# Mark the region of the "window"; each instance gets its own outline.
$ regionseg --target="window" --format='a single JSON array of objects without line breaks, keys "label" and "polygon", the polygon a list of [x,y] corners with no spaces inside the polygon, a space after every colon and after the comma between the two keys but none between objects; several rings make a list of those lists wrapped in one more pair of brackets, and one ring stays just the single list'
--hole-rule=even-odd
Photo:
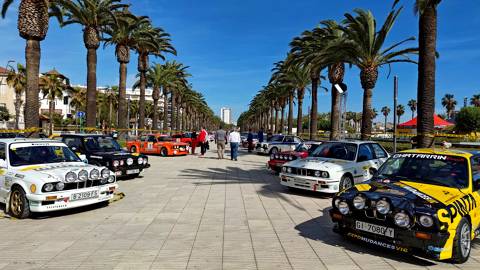
[{"label": "window", "polygon": [[79,150],[80,150],[82,145],[80,139],[73,137],[65,137],[64,139],[63,137],[63,142],[70,148],[76,147],[75,148]]},{"label": "window", "polygon": [[294,138],[292,136],[289,136],[285,137],[285,138],[284,142],[289,143],[293,143],[294,142]]},{"label": "window", "polygon": [[149,136],[148,137],[148,142],[157,142],[157,141],[155,137],[156,136],[151,135]]},{"label": "window", "polygon": [[140,139],[140,141],[145,142],[147,141],[147,136],[141,136]]},{"label": "window", "polygon": [[479,185],[476,185],[476,183],[480,181],[480,157],[478,156],[476,156],[471,159],[472,173],[474,185],[474,187]]},{"label": "window", "polygon": [[68,104],[69,100],[69,97],[68,96],[64,96],[63,99],[63,103],[64,105],[68,105],[69,103]]},{"label": "window", "polygon": [[294,137],[294,142],[297,143],[302,143],[302,140],[300,138],[296,137]]},{"label": "window", "polygon": [[361,162],[370,160],[374,159],[374,155],[371,148],[366,144],[362,144],[359,148],[359,154],[358,152],[357,162]]},{"label": "window", "polygon": [[386,158],[387,156],[386,152],[383,149],[380,145],[376,144],[371,144],[371,148],[372,147],[375,154],[376,158]]},{"label": "window", "polygon": [[1,143],[0,144],[0,159],[6,160],[6,156],[5,149],[6,149],[5,144]]},{"label": "window", "polygon": [[5,108],[6,108],[6,103],[0,103],[0,107]]},{"label": "window", "polygon": [[336,142],[331,142],[327,143],[324,143],[320,145],[310,154],[314,157],[327,158],[347,160],[354,161],[357,151],[357,145],[355,144]]}]

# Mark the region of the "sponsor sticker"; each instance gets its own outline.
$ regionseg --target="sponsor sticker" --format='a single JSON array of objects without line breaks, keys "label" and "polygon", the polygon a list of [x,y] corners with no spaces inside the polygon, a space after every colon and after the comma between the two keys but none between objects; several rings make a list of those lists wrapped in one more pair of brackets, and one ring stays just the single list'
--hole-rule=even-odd
[{"label": "sponsor sticker", "polygon": [[349,232],[348,234],[347,232],[347,236],[352,238],[366,243],[384,248],[401,252],[408,253],[409,249],[405,247],[398,246],[394,244],[387,243],[380,241],[372,239],[353,233]]},{"label": "sponsor sticker", "polygon": [[403,154],[396,154],[391,157],[395,159],[402,158],[411,158],[424,159],[443,160],[447,160],[447,156],[445,155],[427,154],[406,153],[401,153]]}]

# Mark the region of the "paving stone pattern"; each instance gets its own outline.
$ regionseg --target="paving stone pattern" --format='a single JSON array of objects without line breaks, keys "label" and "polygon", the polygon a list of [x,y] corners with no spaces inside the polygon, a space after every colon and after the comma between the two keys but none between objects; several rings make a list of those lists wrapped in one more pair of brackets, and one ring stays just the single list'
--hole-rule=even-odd
[{"label": "paving stone pattern", "polygon": [[278,177],[265,170],[266,157],[241,152],[238,162],[217,159],[212,149],[205,157],[192,156],[171,158],[150,157],[152,167],[145,172],[142,178],[119,181],[120,189],[126,194],[125,198],[102,208],[92,207],[40,216],[25,220],[0,219],[0,269],[222,269],[377,269],[477,269],[480,258],[480,242],[476,240],[469,263],[461,265],[451,265],[375,249],[356,243],[352,243],[333,233],[328,213],[332,198],[321,194],[297,191],[290,191],[279,184]]}]

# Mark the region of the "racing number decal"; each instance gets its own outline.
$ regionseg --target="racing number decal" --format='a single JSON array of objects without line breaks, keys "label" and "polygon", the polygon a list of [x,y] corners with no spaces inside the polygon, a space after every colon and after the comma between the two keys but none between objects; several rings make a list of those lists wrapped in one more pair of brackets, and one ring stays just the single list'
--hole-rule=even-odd
[{"label": "racing number decal", "polygon": [[147,149],[149,150],[153,150],[153,142],[148,142],[147,145]]}]

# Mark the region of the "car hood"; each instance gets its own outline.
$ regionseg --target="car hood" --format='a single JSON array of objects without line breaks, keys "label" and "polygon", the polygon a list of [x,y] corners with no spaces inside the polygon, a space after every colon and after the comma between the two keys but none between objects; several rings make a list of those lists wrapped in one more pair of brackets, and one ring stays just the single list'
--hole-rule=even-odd
[{"label": "car hood", "polygon": [[132,157],[141,155],[140,154],[132,153],[125,151],[98,151],[100,152],[95,152],[91,153],[90,157],[93,158],[99,158],[97,157],[106,158],[111,158],[116,159]]},{"label": "car hood", "polygon": [[100,171],[104,168],[92,165],[86,164],[82,162],[67,162],[65,163],[46,164],[40,165],[22,166],[15,168],[15,176],[26,179],[28,178],[29,181],[40,181],[47,182],[60,181],[65,182],[65,177],[68,172],[73,172],[77,173],[82,170],[87,170],[88,173],[95,168]]},{"label": "car hood", "polygon": [[315,170],[323,170],[327,171],[336,170],[340,170],[353,163],[352,161],[348,161],[332,159],[320,158],[308,157],[310,158],[302,159],[298,159],[288,163],[288,166]]}]

